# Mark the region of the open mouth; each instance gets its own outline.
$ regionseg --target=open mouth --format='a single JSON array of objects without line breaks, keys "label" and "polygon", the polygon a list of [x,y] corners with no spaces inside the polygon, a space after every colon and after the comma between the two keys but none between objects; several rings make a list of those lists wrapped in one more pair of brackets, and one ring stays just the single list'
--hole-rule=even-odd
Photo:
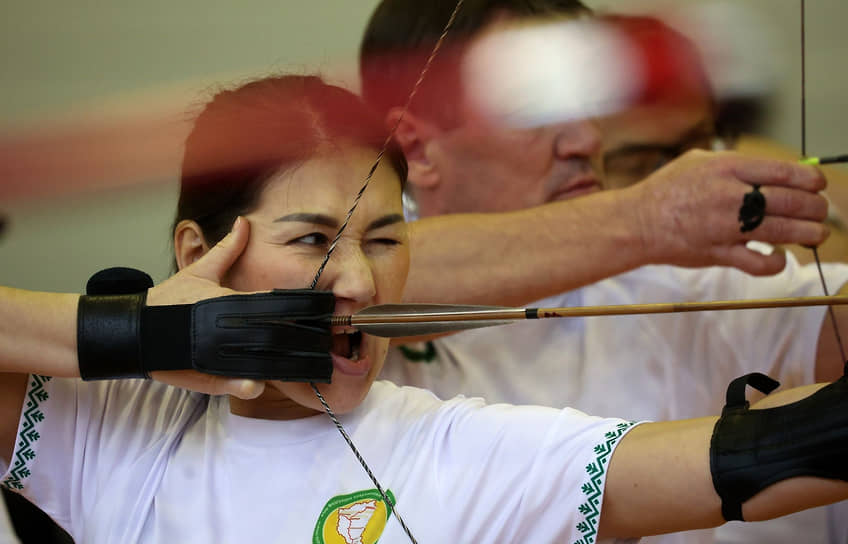
[{"label": "open mouth", "polygon": [[355,361],[359,359],[360,355],[360,349],[362,341],[362,332],[354,331],[356,332],[346,332],[333,334],[332,341],[332,346],[331,353]]}]

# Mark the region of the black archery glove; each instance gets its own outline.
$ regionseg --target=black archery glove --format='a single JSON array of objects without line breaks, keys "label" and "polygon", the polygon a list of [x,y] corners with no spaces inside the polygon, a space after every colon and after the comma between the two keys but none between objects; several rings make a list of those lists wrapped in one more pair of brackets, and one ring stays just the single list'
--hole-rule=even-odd
[{"label": "black archery glove", "polygon": [[[80,373],[84,380],[132,378],[148,378],[150,371],[192,369],[202,372],[240,378],[329,383],[332,372],[330,319],[336,302],[332,293],[312,290],[277,290],[267,293],[219,297],[185,305],[161,306],[145,306],[146,290],[153,283],[146,274],[130,269],[109,269],[94,276],[88,283],[88,294],[80,298],[78,309],[78,354]],[[142,292],[127,293],[142,287]]]},{"label": "black archery glove", "polygon": [[710,448],[710,466],[714,487],[722,502],[721,509],[725,520],[743,520],[742,504],[770,485],[792,477],[807,476],[848,481],[848,465],[845,461],[848,456],[848,377],[844,376],[807,397],[789,404],[763,409],[750,409],[745,396],[745,386],[749,385],[767,394],[779,386],[778,382],[760,373],[752,373],[736,379],[728,387],[726,404],[713,432]]}]

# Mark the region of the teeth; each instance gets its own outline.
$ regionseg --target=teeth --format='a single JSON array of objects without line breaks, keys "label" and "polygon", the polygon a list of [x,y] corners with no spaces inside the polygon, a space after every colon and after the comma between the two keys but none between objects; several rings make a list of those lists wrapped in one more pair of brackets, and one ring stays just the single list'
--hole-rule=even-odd
[{"label": "teeth", "polygon": [[360,349],[362,341],[362,337],[361,333],[356,332],[350,336],[351,346],[351,359],[358,362],[360,355]]},{"label": "teeth", "polygon": [[356,332],[350,333],[335,333],[333,345],[332,352],[355,361],[359,359],[360,355],[360,349],[362,338],[361,333]]}]

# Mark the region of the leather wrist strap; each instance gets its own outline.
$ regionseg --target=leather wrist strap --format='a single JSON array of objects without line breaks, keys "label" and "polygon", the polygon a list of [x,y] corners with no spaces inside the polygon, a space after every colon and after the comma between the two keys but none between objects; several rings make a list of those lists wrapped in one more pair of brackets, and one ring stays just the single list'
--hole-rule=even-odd
[{"label": "leather wrist strap", "polygon": [[148,378],[142,364],[141,343],[141,312],[146,296],[146,292],[129,295],[107,295],[82,296],[79,301],[77,318],[78,322],[77,337],[79,367],[81,376],[85,380],[124,378]]}]

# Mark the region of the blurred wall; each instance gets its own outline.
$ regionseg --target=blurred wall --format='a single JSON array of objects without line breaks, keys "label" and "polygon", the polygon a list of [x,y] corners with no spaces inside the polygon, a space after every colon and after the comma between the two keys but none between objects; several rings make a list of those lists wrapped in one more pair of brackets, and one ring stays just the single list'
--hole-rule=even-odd
[{"label": "blurred wall", "polygon": [[[724,4],[741,10],[762,23],[762,27],[752,30],[768,39],[771,49],[766,60],[775,67],[777,87],[765,129],[767,135],[786,145],[799,149],[801,145],[801,49],[800,0],[676,0],[663,2],[631,0],[587,0],[594,9],[626,13],[663,13],[664,5],[673,7]],[[844,128],[848,122],[848,76],[842,59],[848,48],[848,39],[843,22],[848,20],[848,3],[844,0],[807,0],[805,5],[806,33],[806,130],[808,154],[823,155],[840,154],[848,151],[848,140]]]},{"label": "blurred wall", "polygon": [[[0,142],[33,125],[49,129],[57,122],[64,128],[91,117],[104,121],[184,111],[210,97],[215,84],[234,82],[275,71],[307,72],[319,69],[335,82],[355,81],[356,53],[361,33],[377,0],[250,0],[244,3],[219,0],[151,0],[143,3],[126,0],[34,0],[26,2],[3,2],[0,12],[0,74]],[[63,192],[57,196],[0,201],[0,213],[8,217],[5,236],[0,235],[0,284],[45,290],[82,291],[87,278],[95,271],[113,265],[135,266],[151,273],[157,281],[167,276],[170,268],[170,224],[174,209],[179,161],[176,152],[171,174],[117,190],[77,193]]]},{"label": "blurred wall", "polygon": [[[0,139],[13,137],[21,127],[50,125],[59,121],[71,127],[75,120],[92,116],[107,120],[129,114],[139,116],[148,111],[182,111],[208,96],[210,85],[274,71],[309,71],[319,68],[337,82],[354,82],[356,51],[363,27],[377,0],[253,0],[238,3],[215,0],[151,0],[147,2],[79,0],[31,0],[27,2],[5,2],[0,9],[0,74]],[[0,201],[0,212],[9,218],[6,234],[0,240],[0,284],[45,290],[80,291],[92,272],[110,265],[136,266],[150,272],[158,282],[168,274],[170,263],[169,226],[173,209],[178,162],[175,157],[170,173],[122,189]],[[848,141],[841,132],[848,122],[845,105],[848,89],[841,53],[848,45],[841,21],[848,20],[848,3],[843,0],[811,0],[807,2],[807,137],[810,154],[848,152]],[[800,145],[800,67],[799,0],[735,0],[762,16],[766,30],[776,38],[773,55],[780,67],[773,113],[767,128],[769,135],[793,148]],[[622,11],[641,11],[657,7],[632,0],[593,0],[590,6]],[[674,6],[699,0],[675,0]]]}]

